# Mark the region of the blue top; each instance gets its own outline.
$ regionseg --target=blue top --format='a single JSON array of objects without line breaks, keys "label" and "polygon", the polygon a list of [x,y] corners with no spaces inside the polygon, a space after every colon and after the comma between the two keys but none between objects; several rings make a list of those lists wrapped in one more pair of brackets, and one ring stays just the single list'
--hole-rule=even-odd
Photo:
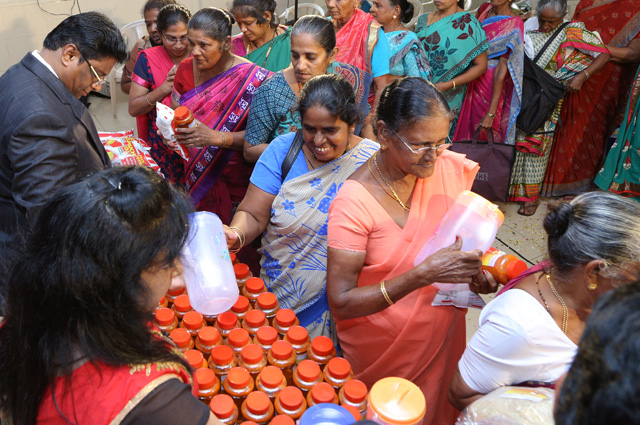
[{"label": "blue top", "polygon": [[383,29],[379,28],[378,40],[372,53],[371,64],[372,73],[374,78],[389,74],[390,70],[389,66],[390,60],[390,49],[387,38]]},{"label": "blue top", "polygon": [[[250,179],[251,183],[260,189],[270,194],[274,195],[278,194],[283,183],[282,178],[282,164],[287,154],[296,133],[288,133],[274,139],[268,146],[262,154],[256,164]],[[307,173],[309,169],[301,149],[284,181],[287,181]]]}]

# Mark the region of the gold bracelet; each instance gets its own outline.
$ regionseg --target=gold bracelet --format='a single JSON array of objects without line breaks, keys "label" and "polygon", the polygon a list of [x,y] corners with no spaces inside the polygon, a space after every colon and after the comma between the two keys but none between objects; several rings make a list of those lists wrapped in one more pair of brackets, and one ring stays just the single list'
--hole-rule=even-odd
[{"label": "gold bracelet", "polygon": [[380,288],[383,295],[385,299],[389,305],[393,305],[394,303],[389,296],[386,290],[384,281],[383,280],[380,284]]},{"label": "gold bracelet", "polygon": [[495,112],[494,114],[488,113],[487,112],[487,116],[488,116],[493,119],[494,117],[495,119]]},{"label": "gold bracelet", "polygon": [[225,147],[227,143],[226,135],[225,132],[221,132],[222,136],[223,143],[218,147],[221,149]]},{"label": "gold bracelet", "polygon": [[587,79],[590,79],[590,75],[589,74],[586,70],[587,69],[583,70],[583,71],[587,77]]},{"label": "gold bracelet", "polygon": [[155,107],[155,104],[150,102],[148,97],[150,93],[151,92],[148,92],[145,97],[148,104],[153,107],[154,105]]},{"label": "gold bracelet", "polygon": [[246,239],[246,237],[243,231],[239,228],[234,226],[235,227],[229,227],[238,237],[239,242],[240,240],[240,245],[237,249],[231,250],[230,251],[230,252],[235,253],[242,249],[245,243]]},{"label": "gold bracelet", "polygon": [[452,90],[455,90],[456,88],[456,84],[454,79],[451,80],[451,81],[453,84]]}]

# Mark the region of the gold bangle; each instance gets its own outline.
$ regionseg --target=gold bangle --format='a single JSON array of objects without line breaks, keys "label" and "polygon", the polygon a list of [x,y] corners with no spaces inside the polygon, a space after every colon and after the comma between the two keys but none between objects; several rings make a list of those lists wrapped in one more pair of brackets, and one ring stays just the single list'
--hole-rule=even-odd
[{"label": "gold bangle", "polygon": [[494,117],[495,119],[495,112],[494,114],[488,113],[487,112],[487,116],[493,119]]},{"label": "gold bangle", "polygon": [[386,290],[384,281],[383,280],[380,284],[380,288],[383,295],[385,299],[389,305],[393,305],[394,303],[389,296]]},{"label": "gold bangle", "polygon": [[587,69],[583,70],[583,71],[587,77],[587,79],[590,79],[590,75],[589,74],[586,70]]},{"label": "gold bangle", "polygon": [[225,147],[227,143],[226,135],[225,132],[221,132],[222,136],[223,143],[218,147],[221,149]]},{"label": "gold bangle", "polygon": [[456,88],[456,84],[454,79],[451,80],[451,81],[453,84],[452,90],[455,90]]},{"label": "gold bangle", "polygon": [[242,249],[245,244],[246,240],[246,237],[243,231],[239,228],[234,226],[235,227],[229,227],[238,237],[239,242],[240,240],[240,246],[236,249],[233,250],[233,253],[237,252]]},{"label": "gold bangle", "polygon": [[148,92],[145,97],[148,104],[153,107],[154,105],[155,107],[155,104],[150,102],[148,97],[150,93],[151,92]]}]

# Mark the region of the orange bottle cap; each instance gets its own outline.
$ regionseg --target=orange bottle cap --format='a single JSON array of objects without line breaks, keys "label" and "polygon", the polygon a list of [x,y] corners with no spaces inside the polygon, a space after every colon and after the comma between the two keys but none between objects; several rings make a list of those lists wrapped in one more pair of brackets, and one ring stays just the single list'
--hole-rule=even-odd
[{"label": "orange bottle cap", "polygon": [[210,408],[212,412],[217,418],[221,419],[225,419],[231,416],[234,412],[235,404],[233,399],[229,395],[223,394],[218,394],[212,398],[210,404]]},{"label": "orange bottle cap", "polygon": [[202,353],[200,351],[191,349],[193,350],[188,350],[184,352],[184,354],[187,359],[187,360],[193,369],[198,369],[203,367],[204,358]]},{"label": "orange bottle cap", "polygon": [[366,399],[367,393],[367,387],[361,380],[353,379],[346,382],[343,387],[344,393],[345,398],[351,402],[357,404],[361,403]]},{"label": "orange bottle cap", "polygon": [[185,106],[181,106],[177,108],[176,108],[174,112],[174,119],[183,120],[187,119],[188,118],[190,114],[190,110]]},{"label": "orange bottle cap", "polygon": [[302,344],[307,341],[308,337],[308,332],[305,327],[299,326],[293,326],[287,331],[286,335],[288,340],[293,344],[298,344],[296,345]]},{"label": "orange bottle cap", "polygon": [[348,376],[351,369],[350,363],[346,359],[339,357],[334,357],[328,362],[327,366],[329,374],[337,379],[343,379]]},{"label": "orange bottle cap", "polygon": [[195,376],[199,387],[205,389],[213,387],[217,379],[214,371],[210,369],[206,368],[200,368],[195,371]]},{"label": "orange bottle cap", "polygon": [[183,294],[185,291],[185,287],[180,288],[173,291],[170,291],[167,293],[173,297],[177,297],[179,295]]},{"label": "orange bottle cap", "polygon": [[291,357],[293,353],[293,349],[291,343],[287,341],[279,340],[281,341],[276,341],[271,345],[271,350],[273,357],[279,360],[285,360]]},{"label": "orange bottle cap", "polygon": [[240,367],[235,367],[230,369],[227,375],[227,380],[230,386],[235,389],[241,389],[247,387],[251,381],[251,377],[249,373],[246,368]]},{"label": "orange bottle cap", "polygon": [[296,410],[300,408],[304,401],[304,397],[300,389],[296,387],[291,386],[287,386],[280,392],[279,397],[280,404],[287,410]]},{"label": "orange bottle cap", "polygon": [[235,327],[237,323],[237,319],[235,315],[231,312],[227,311],[220,314],[217,318],[217,323],[220,328],[224,330],[229,330]]},{"label": "orange bottle cap", "polygon": [[176,328],[170,332],[170,337],[173,341],[178,347],[184,347],[188,346],[191,339],[191,336],[187,330],[183,328]]},{"label": "orange bottle cap", "polygon": [[196,311],[190,311],[185,314],[183,318],[183,322],[186,328],[194,330],[199,328],[203,326],[204,320],[202,314]]},{"label": "orange bottle cap", "polygon": [[242,295],[240,295],[237,300],[235,304],[231,307],[231,311],[235,312],[236,313],[241,313],[245,312],[250,309],[249,308],[250,306],[248,298]]},{"label": "orange bottle cap", "polygon": [[273,417],[272,422],[271,420],[270,425],[295,425],[295,421],[290,417],[286,415],[278,415]]},{"label": "orange bottle cap", "polygon": [[216,328],[209,326],[205,326],[198,331],[198,336],[202,344],[207,345],[212,345],[219,341],[220,337],[220,333]]},{"label": "orange bottle cap", "polygon": [[237,348],[242,347],[248,344],[250,339],[248,331],[245,329],[239,328],[231,330],[228,336],[228,341],[230,345]]},{"label": "orange bottle cap", "polygon": [[283,382],[284,376],[282,370],[274,366],[267,366],[261,371],[259,375],[262,383],[268,388],[275,388],[279,386]]},{"label": "orange bottle cap", "polygon": [[265,286],[263,279],[256,277],[252,277],[248,279],[247,280],[245,286],[248,292],[254,294],[260,293],[264,290]]},{"label": "orange bottle cap", "polygon": [[374,384],[369,394],[369,407],[385,422],[397,424],[411,424],[420,422],[426,411],[426,405],[425,398],[419,387],[406,379],[394,377],[390,377],[381,379]]},{"label": "orange bottle cap", "polygon": [[316,404],[325,403],[333,403],[336,395],[335,389],[329,384],[325,382],[321,382],[314,385],[311,389],[311,396]]},{"label": "orange bottle cap", "polygon": [[211,352],[211,358],[216,365],[224,365],[229,363],[233,360],[234,354],[232,348],[226,345],[220,345],[213,348]]},{"label": "orange bottle cap", "polygon": [[316,362],[307,359],[300,362],[297,367],[297,372],[301,379],[308,382],[316,381],[320,377],[321,371],[319,366]]},{"label": "orange bottle cap", "polygon": [[290,309],[280,309],[276,314],[275,318],[277,323],[282,327],[289,327],[294,324],[296,319],[296,315],[294,311]]},{"label": "orange bottle cap", "polygon": [[243,422],[239,424],[242,425],[259,425],[255,422],[251,421],[243,421]]},{"label": "orange bottle cap", "polygon": [[507,277],[509,281],[519,276],[528,269],[528,268],[525,262],[521,260],[516,260],[510,262],[507,266]]},{"label": "orange bottle cap", "polygon": [[162,305],[166,303],[167,301],[165,296],[163,296],[160,300],[158,304],[158,305]]},{"label": "orange bottle cap", "polygon": [[176,310],[182,312],[187,312],[191,310],[192,309],[188,295],[184,294],[179,296],[175,298],[174,305]]},{"label": "orange bottle cap", "polygon": [[277,300],[276,295],[270,292],[266,292],[261,294],[260,294],[257,300],[257,303],[260,308],[263,309],[267,310],[275,308],[277,304]]},{"label": "orange bottle cap", "polygon": [[259,343],[265,345],[271,345],[277,340],[278,336],[276,329],[270,326],[264,326],[259,328],[256,334]]},{"label": "orange bottle cap", "polygon": [[251,328],[258,328],[263,326],[267,324],[266,321],[266,316],[264,312],[260,310],[251,310],[246,313],[245,320],[246,325]]},{"label": "orange bottle cap", "polygon": [[248,344],[242,348],[241,355],[244,362],[250,364],[255,364],[260,362],[263,358],[264,353],[263,349],[259,345],[253,344]]},{"label": "orange bottle cap", "polygon": [[325,336],[318,336],[313,339],[311,343],[312,351],[316,354],[320,356],[326,356],[332,353],[334,349],[334,345],[331,339]]},{"label": "orange bottle cap", "polygon": [[342,407],[349,411],[355,419],[356,421],[360,421],[362,418],[360,411],[355,407],[350,405],[347,405],[341,405],[341,407]]},{"label": "orange bottle cap", "polygon": [[236,278],[237,279],[243,279],[249,276],[249,266],[246,264],[242,263],[238,263],[233,266]]},{"label": "orange bottle cap", "polygon": [[160,308],[154,312],[155,319],[160,326],[165,326],[169,325],[175,321],[175,315],[174,311],[168,308]]},{"label": "orange bottle cap", "polygon": [[235,253],[230,253],[230,259],[233,265],[234,262],[235,263],[237,258]]},{"label": "orange bottle cap", "polygon": [[246,399],[246,406],[248,411],[256,415],[262,415],[268,412],[271,403],[268,395],[262,392],[258,391],[254,391],[249,394]]}]

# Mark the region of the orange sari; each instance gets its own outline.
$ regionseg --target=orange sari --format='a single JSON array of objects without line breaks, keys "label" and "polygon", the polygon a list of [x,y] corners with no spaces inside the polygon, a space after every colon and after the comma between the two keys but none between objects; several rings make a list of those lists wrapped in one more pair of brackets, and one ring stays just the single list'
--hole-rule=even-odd
[{"label": "orange sari", "polygon": [[[345,356],[351,363],[357,378],[365,382],[369,388],[379,379],[390,376],[402,377],[413,382],[421,388],[426,397],[427,409],[423,424],[453,424],[459,412],[447,401],[447,390],[458,362],[465,348],[466,329],[465,322],[466,309],[451,307],[433,307],[431,304],[437,291],[434,287],[429,286],[415,291],[384,310],[365,317],[337,322],[338,337]],[[435,173],[427,179],[417,181],[407,222],[402,230],[362,184],[352,180],[347,180],[330,206],[328,233],[328,246],[336,249],[366,252],[365,264],[359,276],[358,286],[373,285],[404,273],[412,268],[415,257],[433,233],[460,192],[470,189],[479,166],[462,155],[446,151],[437,159]]]}]

